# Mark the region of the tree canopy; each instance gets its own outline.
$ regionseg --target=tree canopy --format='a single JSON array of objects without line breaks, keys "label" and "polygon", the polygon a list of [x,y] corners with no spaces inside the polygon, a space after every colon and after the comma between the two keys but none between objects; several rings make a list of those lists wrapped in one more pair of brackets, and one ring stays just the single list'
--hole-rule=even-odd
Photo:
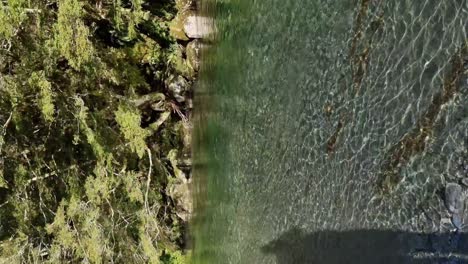
[{"label": "tree canopy", "polygon": [[[179,100],[179,96],[190,97],[190,88],[195,71],[186,60],[185,41],[176,40],[170,33],[169,25],[181,8],[172,0],[0,0],[0,262],[33,263],[185,263],[187,257],[183,249],[187,206],[180,206],[173,190],[188,184],[190,172],[179,162],[190,155],[189,137],[190,125],[187,121],[190,109],[189,100]],[[175,92],[169,88],[175,85],[180,89]]]}]

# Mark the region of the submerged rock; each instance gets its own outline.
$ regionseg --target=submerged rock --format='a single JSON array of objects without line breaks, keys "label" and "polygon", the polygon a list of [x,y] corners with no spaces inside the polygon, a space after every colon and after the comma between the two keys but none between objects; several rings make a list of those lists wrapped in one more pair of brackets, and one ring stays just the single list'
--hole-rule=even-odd
[{"label": "submerged rock", "polygon": [[464,178],[461,180],[461,184],[462,184],[467,187],[468,187],[468,178]]},{"label": "submerged rock", "polygon": [[463,211],[464,203],[464,197],[462,188],[459,184],[453,183],[448,183],[445,190],[445,203],[447,208],[450,213],[455,214],[459,214]]},{"label": "submerged rock", "polygon": [[456,227],[454,228],[461,229],[463,224],[463,219],[460,214],[454,214],[451,219],[451,221],[453,225],[454,226]]}]

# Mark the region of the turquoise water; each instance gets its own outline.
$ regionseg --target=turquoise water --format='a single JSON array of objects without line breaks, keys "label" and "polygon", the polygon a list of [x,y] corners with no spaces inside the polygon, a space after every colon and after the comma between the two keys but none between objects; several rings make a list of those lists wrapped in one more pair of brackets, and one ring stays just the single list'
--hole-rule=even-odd
[{"label": "turquoise water", "polygon": [[[332,236],[333,244],[324,247],[333,248],[338,244],[349,243],[349,232],[365,233],[370,239],[381,240],[380,231],[413,234],[447,232],[453,228],[440,194],[447,182],[457,182],[468,175],[459,167],[467,160],[468,132],[468,94],[464,62],[468,23],[468,2],[457,0],[440,1],[424,0],[420,1],[282,0],[228,0],[205,2],[201,11],[215,18],[217,35],[207,42],[213,46],[203,54],[203,67],[196,93],[196,142],[195,155],[196,217],[192,228],[194,239],[194,258],[196,263],[286,263],[277,250],[265,250],[275,241],[297,231],[294,239],[308,241],[312,245],[323,245]],[[357,260],[349,263],[369,263]],[[335,232],[344,234],[342,240]]]}]

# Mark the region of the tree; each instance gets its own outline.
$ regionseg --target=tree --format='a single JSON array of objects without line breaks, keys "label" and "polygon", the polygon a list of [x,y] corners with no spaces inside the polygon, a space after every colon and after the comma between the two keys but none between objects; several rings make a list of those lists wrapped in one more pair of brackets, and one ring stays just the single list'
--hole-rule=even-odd
[{"label": "tree", "polygon": [[176,202],[168,191],[181,175],[174,161],[187,147],[186,134],[188,108],[185,103],[176,101],[167,88],[171,80],[182,78],[190,83],[193,79],[193,70],[188,67],[178,42],[170,36],[168,24],[177,11],[172,1],[133,0],[129,1],[111,0],[58,0],[54,1],[34,0],[7,0],[0,3],[0,241],[0,261],[62,263],[60,262],[121,263],[184,263],[186,257],[182,249],[184,220],[177,215]]}]

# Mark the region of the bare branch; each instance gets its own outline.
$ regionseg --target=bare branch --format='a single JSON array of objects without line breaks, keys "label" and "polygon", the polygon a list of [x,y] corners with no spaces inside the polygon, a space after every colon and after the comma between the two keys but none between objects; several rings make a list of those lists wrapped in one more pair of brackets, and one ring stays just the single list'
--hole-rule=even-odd
[{"label": "bare branch", "polygon": [[149,160],[150,165],[148,174],[147,179],[146,189],[145,198],[144,205],[145,203],[145,209],[148,210],[148,194],[151,181],[152,165],[153,167],[152,157],[151,152],[149,148],[146,149],[148,154]]},{"label": "bare branch", "polygon": [[14,112],[10,112],[9,118],[7,120],[3,126],[4,133],[3,131],[4,134],[5,132],[7,127],[11,121],[13,113]]}]

